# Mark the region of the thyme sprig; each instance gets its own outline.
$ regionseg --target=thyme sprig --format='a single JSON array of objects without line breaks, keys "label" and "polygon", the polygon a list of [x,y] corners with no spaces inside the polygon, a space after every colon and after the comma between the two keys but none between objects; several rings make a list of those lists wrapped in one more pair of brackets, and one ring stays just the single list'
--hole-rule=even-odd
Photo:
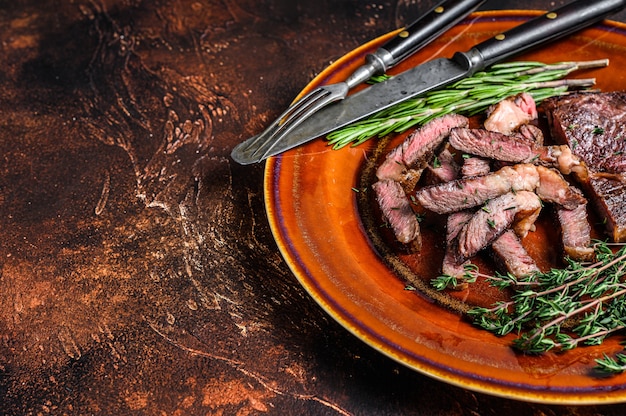
[{"label": "thyme sprig", "polygon": [[622,353],[618,353],[613,357],[611,357],[606,354],[604,354],[602,359],[596,359],[596,365],[595,369],[603,373],[612,374],[617,374],[626,371],[626,354]]},{"label": "thyme sprig", "polygon": [[[615,252],[611,244],[594,240],[594,249],[596,258],[594,262],[579,262],[567,258],[566,268],[534,273],[526,277],[517,278],[509,273],[486,277],[492,285],[503,290],[510,290],[512,294],[509,299],[497,302],[490,307],[474,307],[467,312],[475,324],[499,336],[503,336],[513,332],[519,334],[513,342],[513,347],[526,353],[539,354],[552,350],[565,351],[583,345],[599,345],[610,335],[626,328],[626,246],[621,244]],[[596,360],[596,370],[613,373],[626,370],[626,354],[618,354],[614,357],[606,356]]]},{"label": "thyme sprig", "polygon": [[479,276],[485,276],[480,273],[478,267],[472,263],[468,263],[463,266],[463,274],[458,278],[455,276],[444,274],[431,279],[431,284],[436,290],[441,291],[447,288],[455,288],[459,286],[459,282],[468,283],[475,283]]},{"label": "thyme sprig", "polygon": [[[461,80],[449,86],[400,103],[363,120],[334,131],[327,135],[328,144],[336,150],[350,144],[356,146],[374,137],[381,137],[393,133],[401,133],[414,126],[423,124],[432,119],[450,113],[457,113],[470,116],[481,112],[504,98],[524,92],[530,93],[537,103],[549,97],[566,94],[571,88],[588,88],[595,84],[595,79],[562,79],[572,72],[583,69],[608,66],[608,59],[599,60],[550,64],[526,61],[497,64],[470,77]],[[383,77],[372,80],[376,82],[387,78]]]}]

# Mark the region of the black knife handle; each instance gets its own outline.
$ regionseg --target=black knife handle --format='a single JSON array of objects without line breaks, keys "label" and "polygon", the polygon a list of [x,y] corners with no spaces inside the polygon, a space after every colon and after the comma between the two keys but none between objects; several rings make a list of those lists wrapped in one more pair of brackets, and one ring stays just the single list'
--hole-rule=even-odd
[{"label": "black knife handle", "polygon": [[376,64],[378,74],[382,74],[414,52],[427,44],[460,21],[471,12],[483,4],[487,0],[444,0],[404,29],[375,52],[367,57],[368,62]]},{"label": "black knife handle", "polygon": [[497,35],[475,46],[467,52],[457,54],[455,60],[464,60],[475,71],[480,70],[513,55],[572,33],[599,21],[612,14],[624,8],[626,0],[577,0],[566,5],[535,18],[506,32]]}]

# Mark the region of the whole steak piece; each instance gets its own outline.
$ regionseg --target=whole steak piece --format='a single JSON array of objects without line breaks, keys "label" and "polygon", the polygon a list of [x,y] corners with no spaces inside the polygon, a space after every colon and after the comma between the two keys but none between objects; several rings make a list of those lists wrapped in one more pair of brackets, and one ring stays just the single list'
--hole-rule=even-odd
[{"label": "whole steak piece", "polygon": [[626,241],[626,91],[619,92],[593,93],[582,93],[548,99],[543,102],[552,135],[556,140],[569,145],[573,153],[586,163],[588,170],[588,177],[577,177],[605,224],[607,233],[616,241]]}]

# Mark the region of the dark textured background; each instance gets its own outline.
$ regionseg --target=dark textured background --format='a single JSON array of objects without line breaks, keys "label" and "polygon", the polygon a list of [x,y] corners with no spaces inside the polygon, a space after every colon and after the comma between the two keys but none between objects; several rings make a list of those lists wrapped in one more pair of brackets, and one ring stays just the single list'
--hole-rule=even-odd
[{"label": "dark textured background", "polygon": [[[470,392],[420,375],[375,352],[335,323],[304,292],[281,258],[268,227],[263,202],[262,165],[240,167],[228,157],[234,145],[265,127],[315,74],[349,50],[416,17],[434,1],[171,0],[0,1],[0,414],[204,415],[295,414],[320,415],[623,415],[626,406],[561,407],[522,403]],[[483,9],[551,8],[563,1],[490,1]]]}]

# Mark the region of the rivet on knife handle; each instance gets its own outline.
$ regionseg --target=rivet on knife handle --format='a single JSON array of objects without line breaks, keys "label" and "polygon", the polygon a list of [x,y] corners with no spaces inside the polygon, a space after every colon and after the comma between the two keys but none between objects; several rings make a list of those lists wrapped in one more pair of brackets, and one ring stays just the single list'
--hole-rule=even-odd
[{"label": "rivet on knife handle", "polygon": [[540,44],[544,44],[554,40],[568,35],[592,24],[602,20],[611,14],[621,10],[626,4],[626,0],[583,0],[570,3],[550,12],[546,13],[508,31],[498,35],[479,44],[466,53],[477,65],[480,60],[481,69],[503,60],[513,55],[532,48]]},{"label": "rivet on knife handle", "polygon": [[457,23],[469,13],[482,5],[486,0],[457,0],[453,1],[445,1],[437,5],[419,19],[407,27],[401,32],[368,57],[368,61],[374,59],[379,61],[380,69],[380,74],[385,73],[391,67],[405,59],[408,55],[417,50],[420,49]]}]

